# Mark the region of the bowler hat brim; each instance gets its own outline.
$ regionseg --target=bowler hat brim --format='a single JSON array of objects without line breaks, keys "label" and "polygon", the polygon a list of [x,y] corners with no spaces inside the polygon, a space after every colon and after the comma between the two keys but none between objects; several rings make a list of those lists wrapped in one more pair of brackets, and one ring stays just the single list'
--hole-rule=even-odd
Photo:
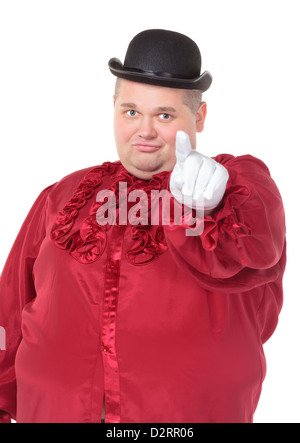
[{"label": "bowler hat brim", "polygon": [[136,69],[125,68],[119,59],[113,57],[109,62],[109,68],[112,74],[120,78],[138,82],[160,86],[182,89],[187,89],[200,90],[204,92],[209,88],[212,82],[212,75],[207,71],[203,72],[199,77],[192,79],[182,78],[176,77],[171,74],[162,72],[145,71]]}]

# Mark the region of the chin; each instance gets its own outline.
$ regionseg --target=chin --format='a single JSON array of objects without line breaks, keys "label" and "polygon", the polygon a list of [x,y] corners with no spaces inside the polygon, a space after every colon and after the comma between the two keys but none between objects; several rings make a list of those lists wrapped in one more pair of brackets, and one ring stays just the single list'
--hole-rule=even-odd
[{"label": "chin", "polygon": [[159,166],[155,165],[152,165],[148,162],[142,163],[144,162],[138,162],[135,164],[128,165],[128,168],[129,172],[136,176],[136,177],[146,179],[150,178],[160,170],[162,170]]},{"label": "chin", "polygon": [[154,175],[158,172],[154,171],[149,171],[135,170],[135,171],[131,173],[138,178],[144,180],[151,180],[153,175]]},{"label": "chin", "polygon": [[169,164],[165,163],[151,164],[149,160],[148,161],[132,162],[124,162],[123,165],[128,171],[130,173],[136,177],[140,179],[146,180],[150,180],[152,177],[154,175],[164,171],[172,171],[175,164],[173,166]]}]

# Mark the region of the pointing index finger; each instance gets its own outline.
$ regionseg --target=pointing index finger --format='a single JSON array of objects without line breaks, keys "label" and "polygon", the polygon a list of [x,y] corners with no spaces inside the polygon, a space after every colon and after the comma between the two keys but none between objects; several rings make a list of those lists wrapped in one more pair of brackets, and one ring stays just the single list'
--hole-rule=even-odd
[{"label": "pointing index finger", "polygon": [[185,160],[192,151],[193,150],[190,141],[188,134],[183,131],[178,131],[176,135],[176,154],[177,162],[182,163],[184,163]]}]

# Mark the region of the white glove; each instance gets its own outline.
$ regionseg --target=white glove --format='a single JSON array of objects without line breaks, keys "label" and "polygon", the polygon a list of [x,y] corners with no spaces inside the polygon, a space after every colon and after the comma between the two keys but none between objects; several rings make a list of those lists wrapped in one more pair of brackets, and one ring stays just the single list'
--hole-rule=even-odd
[{"label": "white glove", "polygon": [[205,156],[198,152],[192,149],[188,134],[182,131],[178,131],[176,138],[176,154],[177,162],[171,175],[170,182],[170,189],[174,197],[179,203],[184,204],[197,210],[208,211],[217,207],[223,198],[229,176],[228,171],[222,165],[210,158]]}]

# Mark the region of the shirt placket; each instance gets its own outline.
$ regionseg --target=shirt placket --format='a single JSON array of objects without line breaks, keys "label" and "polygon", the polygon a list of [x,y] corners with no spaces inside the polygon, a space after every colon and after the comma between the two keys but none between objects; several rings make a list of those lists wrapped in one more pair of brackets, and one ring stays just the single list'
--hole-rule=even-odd
[{"label": "shirt placket", "polygon": [[120,267],[123,243],[126,226],[115,225],[112,228],[106,266],[104,290],[103,310],[102,331],[102,349],[104,372],[105,414],[105,423],[120,423],[121,418],[120,395],[120,388],[118,360],[116,350],[116,324],[117,310],[119,291],[119,283]]}]

